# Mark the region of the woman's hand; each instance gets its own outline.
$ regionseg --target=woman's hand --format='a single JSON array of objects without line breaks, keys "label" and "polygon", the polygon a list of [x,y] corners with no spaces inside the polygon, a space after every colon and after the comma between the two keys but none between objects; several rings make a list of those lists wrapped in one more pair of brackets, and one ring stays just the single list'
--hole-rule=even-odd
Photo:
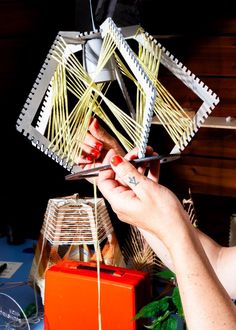
[{"label": "woman's hand", "polygon": [[173,240],[173,235],[176,235],[181,230],[191,226],[189,219],[180,202],[176,196],[169,190],[165,187],[157,183],[159,174],[159,162],[151,162],[147,177],[137,169],[125,159],[119,155],[115,155],[114,151],[109,156],[112,169],[101,172],[99,176],[98,185],[100,190],[118,216],[120,220],[136,226],[153,234],[160,238],[168,247]]},{"label": "woman's hand", "polygon": [[[113,149],[113,152],[118,153],[121,155],[125,155],[125,152],[117,140],[113,137],[102,127],[100,125],[97,119],[93,118],[91,122],[82,147],[82,152],[80,157],[75,162],[83,169],[89,169],[93,167],[107,164],[105,159],[110,150]],[[89,182],[94,182],[94,179],[88,179]]]},{"label": "woman's hand", "polygon": [[84,168],[90,165],[95,161],[97,165],[101,165],[105,156],[110,149],[114,149],[115,152],[125,156],[125,152],[117,140],[113,137],[101,126],[96,118],[92,118],[91,122],[82,147],[82,152],[81,157],[77,159],[77,164]]},{"label": "woman's hand", "polygon": [[[124,156],[128,160],[132,160],[138,157],[138,150],[139,149],[135,148],[125,155],[125,151],[124,150],[116,139],[109,134],[103,127],[101,127],[97,119],[93,118],[91,122],[82,147],[82,152],[80,157],[76,161],[79,166],[84,170],[92,168],[96,166],[104,165],[109,164],[109,160],[113,155],[118,154]],[[146,164],[142,163],[137,170],[141,173],[145,173]],[[150,156],[153,154],[153,150],[149,145],[146,149],[146,156]],[[89,182],[93,183],[95,179],[88,179]]]}]

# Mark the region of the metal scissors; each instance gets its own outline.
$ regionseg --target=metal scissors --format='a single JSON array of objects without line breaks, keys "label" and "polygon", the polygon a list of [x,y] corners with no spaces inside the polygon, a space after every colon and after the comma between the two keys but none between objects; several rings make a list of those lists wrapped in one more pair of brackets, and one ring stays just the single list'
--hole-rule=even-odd
[{"label": "metal scissors", "polygon": [[[99,166],[84,170],[79,171],[65,176],[65,180],[77,180],[84,179],[92,177],[95,177],[99,175],[99,171],[101,171],[112,168],[110,164],[105,165]],[[136,159],[129,161],[129,162],[134,165],[145,162],[149,163],[151,161],[156,160],[160,160],[161,164],[176,160],[180,158],[180,154],[179,153],[175,153],[171,154],[150,156]]]}]

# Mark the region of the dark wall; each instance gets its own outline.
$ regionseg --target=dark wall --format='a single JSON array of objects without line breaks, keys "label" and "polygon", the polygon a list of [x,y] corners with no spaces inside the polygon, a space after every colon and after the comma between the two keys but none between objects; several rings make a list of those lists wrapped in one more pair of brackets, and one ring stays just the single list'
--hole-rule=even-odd
[{"label": "dark wall", "polygon": [[42,222],[48,199],[81,191],[81,186],[84,193],[89,193],[90,186],[85,183],[65,183],[64,177],[67,172],[57,164],[31,145],[29,141],[16,130],[16,121],[49,50],[58,32],[62,30],[75,30],[76,21],[74,0],[68,4],[62,1],[10,1],[0,1],[1,24],[0,33],[0,59],[1,66],[0,73],[2,128],[1,126],[2,168],[6,181],[2,186],[3,205],[5,214],[3,221],[12,228],[16,235],[28,237],[32,236],[37,237]]},{"label": "dark wall", "polygon": [[[18,237],[37,237],[41,226],[48,199],[78,193],[84,196],[93,196],[93,188],[86,182],[65,182],[64,177],[68,172],[31,145],[29,141],[16,130],[16,122],[31,89],[51,46],[56,36],[59,31],[90,31],[92,27],[87,0],[71,0],[67,1],[57,0],[37,0],[33,1],[27,0],[0,0],[0,80],[1,102],[1,124],[2,168],[6,176],[2,183],[3,204],[5,213],[0,225],[0,233],[8,226]],[[129,19],[123,17],[120,24],[132,23]],[[133,7],[128,2],[120,5],[122,8]],[[138,24],[137,18],[133,16],[132,24]],[[92,1],[96,7],[97,1]],[[120,11],[119,4],[116,10]]]},{"label": "dark wall", "polygon": [[[3,175],[2,182],[2,191],[4,218],[1,217],[1,226],[8,225],[21,237],[37,237],[41,226],[48,199],[78,193],[82,195],[93,195],[92,187],[87,182],[65,182],[64,176],[69,173],[38,150],[32,146],[28,140],[15,130],[16,121],[41,67],[58,31],[82,29],[84,23],[79,18],[85,8],[81,5],[87,2],[72,0],[67,1],[55,0],[34,0],[0,0],[0,71],[1,111],[1,154]],[[214,8],[207,10],[204,2],[193,2],[187,6],[178,2],[161,4],[157,1],[145,0],[141,1],[118,1],[114,17],[118,25],[141,24],[145,30],[154,35],[179,34],[183,37],[170,45],[174,53],[183,58],[191,57],[194,49],[191,43],[185,43],[185,36],[194,43],[195,35],[215,34],[219,33],[221,26],[219,22],[229,18],[235,13],[231,3],[224,2],[224,6],[213,4]],[[201,219],[205,220],[204,211],[207,215],[207,206],[203,203],[204,212],[201,207]],[[186,181],[182,190],[188,189]]]}]

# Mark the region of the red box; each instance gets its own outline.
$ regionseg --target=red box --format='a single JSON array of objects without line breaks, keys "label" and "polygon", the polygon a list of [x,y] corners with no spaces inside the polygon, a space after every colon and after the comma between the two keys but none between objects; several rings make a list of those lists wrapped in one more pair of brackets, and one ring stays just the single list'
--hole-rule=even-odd
[{"label": "red box", "polygon": [[[45,280],[45,295],[44,312],[45,310],[44,327],[45,330],[98,330],[98,293],[97,270],[96,264],[92,262],[70,261],[63,261],[53,266],[46,271]],[[131,330],[144,329],[140,321],[132,320],[140,308],[150,302],[151,294],[151,287],[149,274],[145,272],[100,264],[100,302],[101,310],[102,330]]]}]

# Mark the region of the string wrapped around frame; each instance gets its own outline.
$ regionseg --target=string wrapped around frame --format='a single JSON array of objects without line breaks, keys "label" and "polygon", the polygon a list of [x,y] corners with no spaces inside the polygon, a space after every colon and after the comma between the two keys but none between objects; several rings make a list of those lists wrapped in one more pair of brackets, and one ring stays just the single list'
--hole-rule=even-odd
[{"label": "string wrapped around frame", "polygon": [[[86,39],[67,33],[59,33],[53,45],[45,64],[27,101],[17,123],[17,129],[27,136],[36,147],[72,172],[76,172],[79,168],[76,163],[77,159],[80,155],[82,145],[91,117],[95,115],[105,122],[128,152],[134,145],[138,147],[140,156],[144,156],[153,113],[153,106],[156,95],[156,90],[132,51],[118,29],[114,28],[112,34],[108,29],[103,38],[102,46],[93,80],[83,67],[78,58],[78,52],[82,49]],[[129,71],[131,66],[135,83],[132,89],[139,87],[139,101],[136,105],[136,112],[135,119],[133,108],[130,114],[123,110],[107,97],[110,86],[116,83],[111,81],[97,82],[95,78],[99,75],[108,61],[112,61],[115,74],[118,78],[119,84],[125,88],[118,66],[114,61],[115,50],[120,53],[126,66],[125,71]],[[125,96],[129,98],[128,91]],[[97,33],[93,37],[97,37]]]},{"label": "string wrapped around frame", "polygon": [[[47,206],[42,227],[30,273],[30,281],[37,284],[41,292],[42,299],[43,298],[45,277],[45,273],[48,268],[54,264],[62,260],[67,260],[92,261],[109,265],[125,267],[125,263],[107,210],[103,198],[80,198],[76,195],[50,199]],[[99,245],[99,251],[97,251],[97,245]],[[98,257],[97,252],[101,255]]]},{"label": "string wrapped around frame", "polygon": [[164,266],[160,260],[146,241],[140,231],[133,226],[130,226],[129,231],[127,238],[121,248],[125,263],[127,268],[135,269],[149,273],[152,278],[158,270],[159,272]]},{"label": "string wrapped around frame", "polygon": [[[20,115],[17,121],[17,129],[30,139],[32,144],[70,171],[75,172],[81,169],[76,163],[92,116],[96,116],[107,125],[127,151],[137,145],[139,152],[139,156],[144,156],[152,121],[153,113],[155,113],[175,144],[172,152],[178,152],[184,149],[219,101],[217,96],[159,43],[139,27],[135,26],[118,29],[110,17],[100,27],[100,31],[93,31],[89,34],[80,34],[76,32],[60,32],[56,38]],[[161,83],[158,78],[159,66],[163,65],[168,69],[201,99],[202,103],[194,117],[190,118],[180,105]],[[93,72],[88,69],[88,47],[94,43],[100,45],[96,61]],[[130,39],[136,41],[137,52],[129,44]],[[110,69],[111,75],[104,74],[108,65]],[[121,106],[117,103],[122,97],[124,101]],[[115,93],[110,95],[111,89],[115,86]],[[93,47],[91,53],[95,52]]]}]

